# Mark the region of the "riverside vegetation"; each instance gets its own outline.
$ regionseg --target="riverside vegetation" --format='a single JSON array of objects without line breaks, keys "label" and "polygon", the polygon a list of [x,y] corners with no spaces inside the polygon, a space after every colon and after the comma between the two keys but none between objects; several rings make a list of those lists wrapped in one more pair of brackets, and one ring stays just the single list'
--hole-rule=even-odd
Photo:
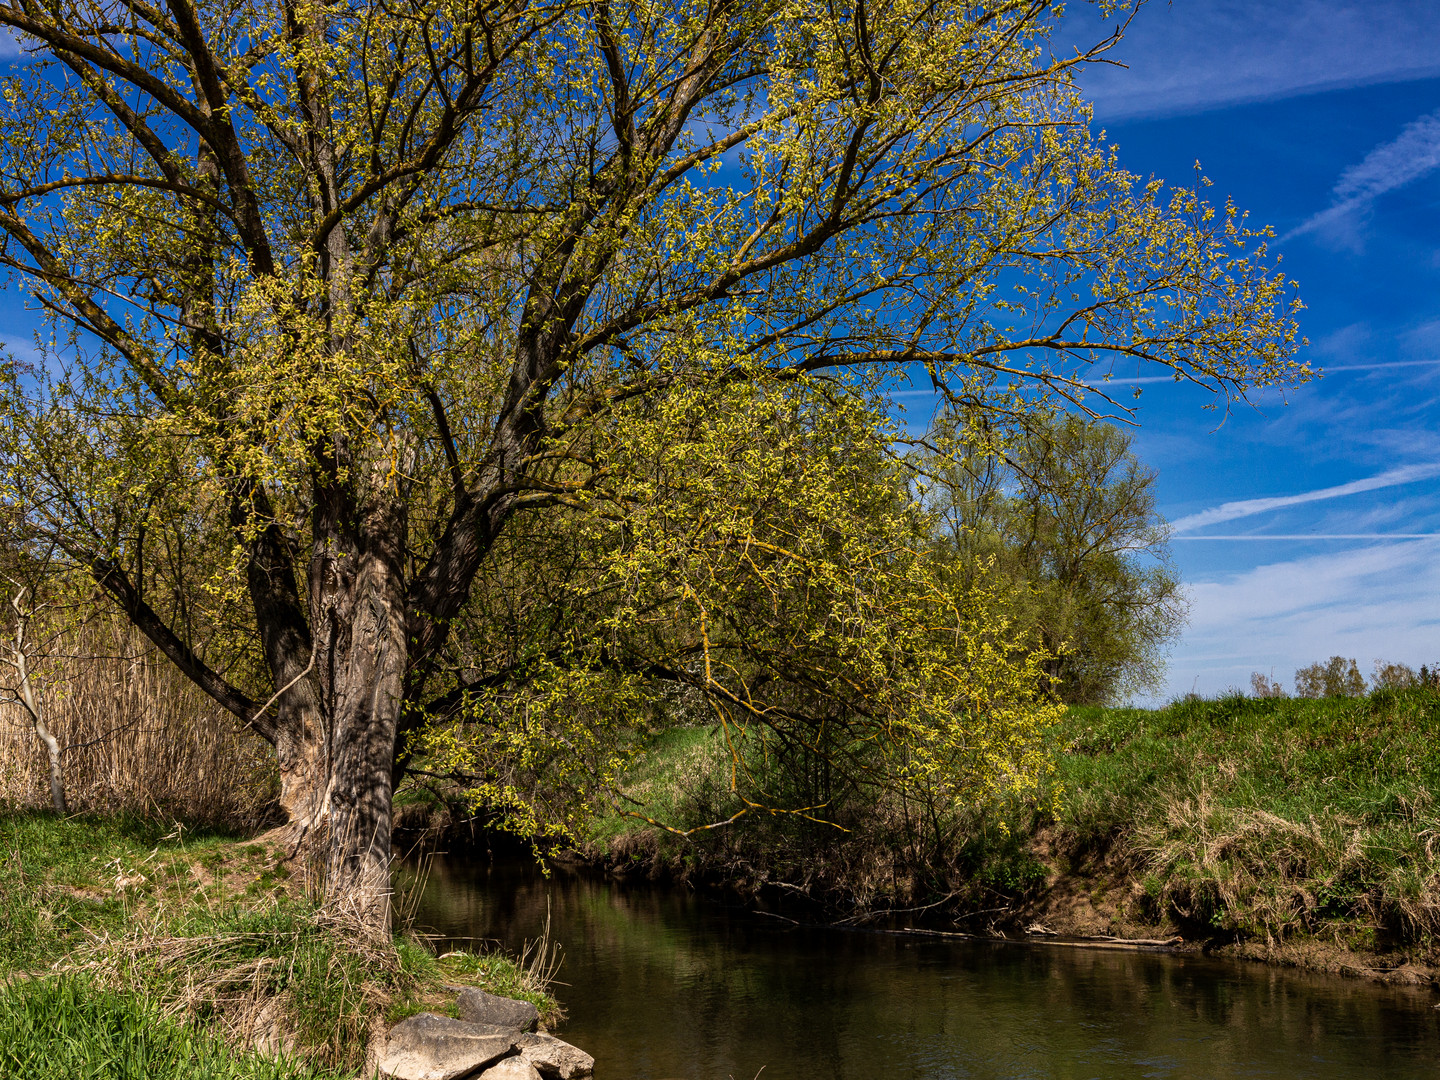
[{"label": "riverside vegetation", "polygon": [[561,1017],[557,1003],[542,988],[549,955],[532,954],[529,966],[495,955],[433,954],[422,938],[406,933],[386,941],[348,932],[320,916],[314,881],[265,839],[204,832],[132,817],[58,819],[48,812],[10,812],[0,818],[0,1077],[173,1078],[177,1080],[323,1080],[356,1076],[371,1038],[388,1024],[423,1010],[453,1014],[454,983],[532,1001],[548,1023]]},{"label": "riverside vegetation", "polygon": [[[1283,963],[1398,980],[1431,981],[1440,965],[1440,802],[1440,693],[1418,685],[1354,698],[1184,700],[1158,711],[1073,706],[1047,736],[1056,768],[1033,799],[1000,801],[976,812],[947,813],[932,803],[868,798],[862,788],[834,793],[830,826],[795,815],[747,814],[722,828],[697,829],[729,818],[741,805],[729,789],[736,760],[712,730],[701,727],[659,733],[612,813],[598,822],[587,847],[589,856],[619,870],[667,875],[815,904],[812,918],[863,924],[891,914],[975,932],[1112,934],[1124,937],[1180,937],[1192,945]],[[816,778],[773,758],[746,763],[757,782],[813,799]]]},{"label": "riverside vegetation", "polygon": [[47,719],[62,744],[68,803],[78,814],[62,819],[48,811],[45,755],[17,706],[0,706],[0,1077],[167,1078],[183,1080],[306,1080],[356,1075],[373,1032],[418,1010],[453,1011],[455,983],[533,1002],[548,1024],[564,1015],[544,988],[553,953],[537,947],[519,962],[497,954],[450,953],[438,958],[424,938],[404,929],[406,900],[400,895],[400,931],[391,937],[357,934],[321,914],[313,867],[272,841],[277,784],[274,763],[257,737],[216,721],[204,696],[143,648],[133,631],[97,622],[67,636],[59,676],[44,678]]},{"label": "riverside vegetation", "polygon": [[[874,794],[913,828],[914,866],[946,865],[962,817],[1050,783],[1040,733],[1060,710],[1051,678],[1083,682],[1057,646],[1084,633],[1094,685],[1165,637],[1174,619],[1089,619],[1114,580],[1140,581],[1148,598],[1172,596],[1169,576],[1131,577],[1123,542],[1042,582],[1043,611],[1014,597],[1072,533],[1070,520],[1022,528],[986,467],[955,479],[959,495],[995,497],[1001,512],[977,551],[940,560],[919,441],[945,459],[1005,455],[1083,494],[1092,478],[1028,466],[1070,460],[1085,431],[1068,421],[1030,438],[1055,410],[1127,417],[1095,377],[1117,359],[1210,388],[1219,405],[1308,382],[1295,286],[1239,206],[1205,202],[1203,175],[1181,185],[1126,173],[1080,91],[1141,4],[1101,2],[1119,28],[1077,51],[1059,5],[1010,0],[982,4],[626,3],[129,5],[118,23],[103,5],[0,5],[0,23],[30,58],[0,78],[0,265],[44,315],[33,356],[0,356],[0,557],[21,588],[16,624],[62,601],[85,619],[122,618],[211,702],[111,725],[100,708],[86,736],[48,724],[53,793],[66,765],[75,808],[254,830],[274,823],[315,889],[275,903],[285,949],[328,926],[326,970],[365,972],[363,1001],[408,1001],[431,962],[391,935],[392,800],[409,778],[528,834],[576,840],[649,716],[720,715],[742,761],[767,784],[772,766],[796,786],[735,811],[788,829],[811,826],[762,808],[845,807]],[[964,423],[920,440],[896,415],[895,392],[917,378]],[[123,949],[95,967],[180,1016],[187,1008]],[[190,929],[147,904],[123,933],[160,918],[156,943],[252,933],[200,920]],[[1101,438],[1093,459],[1142,496],[1119,441]],[[269,952],[237,960],[260,983],[304,967]],[[228,953],[176,945],[187,965]],[[30,669],[15,631],[15,679]],[[1017,541],[1040,558],[1001,559]]]},{"label": "riverside vegetation", "polygon": [[[1353,698],[1185,700],[1159,711],[1072,706],[1043,737],[1053,769],[1032,796],[949,812],[918,789],[877,799],[839,770],[773,743],[726,742],[719,731],[699,723],[647,734],[610,810],[593,818],[584,853],[607,866],[803,900],[812,919],[865,924],[889,917],[976,932],[1047,931],[1168,937],[1264,959],[1398,979],[1430,979],[1439,963],[1440,873],[1434,845],[1440,833],[1440,692],[1426,680]],[[45,699],[65,756],[72,820],[34,809],[47,804],[45,753],[22,721],[0,729],[0,924],[0,1076],[324,1077],[353,1074],[371,1031],[420,1009],[449,1010],[444,984],[475,983],[496,994],[531,999],[552,1022],[558,1007],[543,991],[544,963],[523,966],[496,956],[433,956],[423,940],[403,932],[387,941],[340,933],[321,915],[309,868],[268,841],[276,779],[257,738],[207,721],[198,695],[124,632],[92,625]],[[400,796],[402,824],[473,823],[464,789],[418,770]],[[766,799],[721,829],[698,829],[747,809],[730,787],[736,776],[758,786]],[[763,807],[812,806],[827,799],[832,825]]]},{"label": "riverside vegetation", "polygon": [[[0,74],[0,264],[41,317],[33,354],[0,357],[0,539],[42,603],[62,587],[92,612],[120,613],[224,712],[271,744],[291,836],[324,845],[326,905],[387,929],[392,797],[417,754],[439,756],[527,827],[552,811],[529,797],[605,786],[616,770],[607,735],[679,688],[789,740],[839,717],[896,747],[897,783],[947,770],[967,794],[1031,785],[1028,669],[1053,660],[995,612],[1001,599],[932,563],[928,516],[912,484],[917,434],[897,418],[893,394],[915,379],[1000,446],[1008,428],[1062,405],[1093,417],[1130,415],[1100,377],[1115,360],[1207,387],[1220,405],[1308,382],[1295,284],[1238,205],[1206,202],[1206,177],[1148,180],[1125,170],[1082,94],[1087,67],[1106,63],[1140,1],[1099,4],[1115,29],[1066,25],[1064,6],[1044,3],[781,3],[221,4],[105,4],[0,4],[0,24],[29,58]],[[1058,599],[1087,591],[1067,572]]]}]

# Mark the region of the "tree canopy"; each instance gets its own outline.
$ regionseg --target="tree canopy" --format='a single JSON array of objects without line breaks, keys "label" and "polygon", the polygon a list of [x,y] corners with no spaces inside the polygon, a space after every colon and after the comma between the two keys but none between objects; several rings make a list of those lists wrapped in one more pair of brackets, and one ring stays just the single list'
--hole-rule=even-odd
[{"label": "tree canopy", "polygon": [[1355,660],[1336,655],[1323,662],[1319,661],[1297,670],[1295,674],[1295,696],[1302,698],[1355,697],[1365,695],[1366,685]]},{"label": "tree canopy", "polygon": [[[843,697],[887,718],[936,716],[966,690],[955,645],[941,664],[933,651],[964,622],[953,598],[934,597],[897,540],[914,524],[883,505],[853,537],[854,486],[886,475],[885,390],[916,375],[951,399],[1000,414],[1027,410],[1037,388],[1078,400],[1116,362],[1159,365],[1228,397],[1301,379],[1292,291],[1237,208],[1127,173],[1092,124],[1074,77],[1114,42],[1060,56],[1048,44],[1058,12],[1040,0],[973,4],[691,0],[424,0],[328,2],[5,0],[0,19],[26,52],[0,85],[0,259],[51,321],[42,363],[6,367],[3,495],[20,542],[52,542],[196,684],[276,746],[285,807],[299,835],[326,838],[331,901],[374,926],[385,922],[391,793],[416,733],[535,665],[689,683],[720,708],[819,723]],[[565,663],[512,637],[504,671],[467,639],[547,617],[507,579],[516,542],[568,535],[576,515],[608,523],[586,540],[615,555],[590,582],[613,601],[591,625],[571,625]],[[671,635],[684,663],[645,663],[619,646],[649,620],[683,608],[690,632]],[[755,512],[797,476],[779,461],[830,468],[833,491],[806,471],[780,514]],[[680,445],[706,446],[695,482],[667,476]],[[1002,776],[1014,765],[999,743],[965,767]],[[880,460],[850,469],[852,442]],[[844,606],[866,596],[866,616],[847,623]],[[881,631],[886,610],[913,631]],[[702,436],[683,444],[681,417]]]},{"label": "tree canopy", "polygon": [[998,431],[981,417],[942,417],[938,436],[954,450],[929,457],[924,494],[938,516],[943,537],[958,559],[961,574],[994,574],[1012,583],[1012,618],[1034,629],[1050,655],[1046,668],[1060,698],[1069,703],[1110,704],[1134,692],[1155,687],[1163,676],[1165,650],[1183,627],[1186,602],[1168,555],[1169,528],[1156,511],[1153,487],[1157,475],[1134,456],[1130,434],[1118,426],[1039,408],[1021,424]]}]

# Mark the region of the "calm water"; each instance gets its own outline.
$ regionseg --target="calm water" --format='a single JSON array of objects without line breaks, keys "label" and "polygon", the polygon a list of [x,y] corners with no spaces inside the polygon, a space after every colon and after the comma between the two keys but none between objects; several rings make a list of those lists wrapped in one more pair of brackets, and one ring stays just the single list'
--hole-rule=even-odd
[{"label": "calm water", "polygon": [[452,940],[489,939],[514,950],[539,934],[549,911],[552,937],[562,943],[564,960],[556,990],[571,1016],[559,1033],[595,1056],[599,1080],[862,1080],[1218,1078],[1440,1078],[1440,1013],[1430,992],[1385,990],[1364,984],[1189,957],[929,940],[793,926],[682,891],[631,885],[556,870],[548,882],[527,862],[436,861],[420,904],[419,921]]}]

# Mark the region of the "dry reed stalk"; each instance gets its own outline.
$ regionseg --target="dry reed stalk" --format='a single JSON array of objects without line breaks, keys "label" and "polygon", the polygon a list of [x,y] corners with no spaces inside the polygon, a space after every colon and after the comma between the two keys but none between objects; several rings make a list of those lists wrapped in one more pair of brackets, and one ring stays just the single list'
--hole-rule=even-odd
[{"label": "dry reed stalk", "polygon": [[[48,720],[61,745],[66,792],[72,811],[159,816],[194,824],[251,828],[264,822],[275,804],[276,776],[273,754],[262,739],[237,727],[237,722],[160,657],[134,630],[115,621],[95,621],[63,634],[46,656],[36,658],[34,679],[43,696]],[[44,751],[16,705],[0,706],[0,804],[21,807],[48,805],[48,774]]]}]

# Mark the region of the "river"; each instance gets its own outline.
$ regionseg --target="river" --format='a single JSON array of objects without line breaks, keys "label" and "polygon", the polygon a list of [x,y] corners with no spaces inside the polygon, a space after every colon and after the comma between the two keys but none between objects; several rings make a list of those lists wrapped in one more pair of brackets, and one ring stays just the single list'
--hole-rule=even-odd
[{"label": "river", "polygon": [[1440,1016],[1433,994],[1199,957],[918,938],[890,934],[801,927],[686,891],[627,883],[557,868],[548,880],[527,860],[435,859],[417,908],[417,922],[454,944],[498,943],[512,952],[539,935],[547,921],[564,954],[555,992],[570,1014],[559,1034],[596,1057],[598,1080],[1076,1080],[1292,1078],[1375,1080],[1440,1076]]}]

